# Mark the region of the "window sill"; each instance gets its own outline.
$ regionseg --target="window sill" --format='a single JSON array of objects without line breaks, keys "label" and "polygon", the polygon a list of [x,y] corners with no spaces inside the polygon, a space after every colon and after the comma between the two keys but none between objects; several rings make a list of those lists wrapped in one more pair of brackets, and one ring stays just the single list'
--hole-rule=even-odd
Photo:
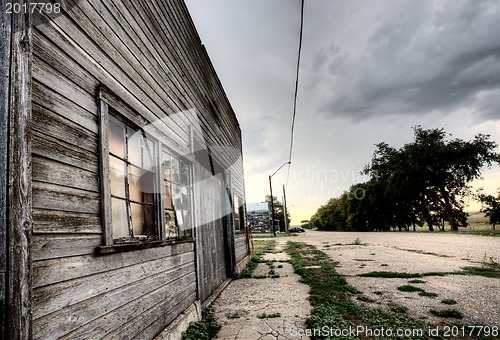
[{"label": "window sill", "polygon": [[166,240],[145,242],[129,243],[117,244],[106,246],[99,246],[95,248],[95,255],[105,255],[117,253],[122,252],[139,250],[160,247],[177,244],[184,243],[194,242],[194,238],[191,237],[187,238],[181,238]]}]

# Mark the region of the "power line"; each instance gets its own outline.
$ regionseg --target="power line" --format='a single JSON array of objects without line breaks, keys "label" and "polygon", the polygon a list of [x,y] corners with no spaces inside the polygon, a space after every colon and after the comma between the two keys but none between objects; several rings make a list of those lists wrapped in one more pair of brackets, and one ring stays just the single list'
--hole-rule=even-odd
[{"label": "power line", "polygon": [[289,162],[287,178],[286,185],[288,188],[288,183],[292,157],[293,146],[294,136],[294,130],[296,114],[297,103],[298,89],[299,76],[302,45],[303,30],[304,14],[304,4],[305,0],[301,0],[301,9],[300,30],[299,37],[298,54],[297,59],[296,76],[295,89],[294,98],[293,113],[291,129],[290,147],[289,156]]}]

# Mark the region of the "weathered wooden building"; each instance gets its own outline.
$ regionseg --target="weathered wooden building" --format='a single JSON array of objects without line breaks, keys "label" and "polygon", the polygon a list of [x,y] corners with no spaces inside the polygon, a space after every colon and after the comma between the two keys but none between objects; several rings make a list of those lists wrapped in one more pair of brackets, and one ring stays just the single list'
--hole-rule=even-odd
[{"label": "weathered wooden building", "polygon": [[0,182],[0,228],[1,337],[8,339],[29,338],[40,339],[153,338],[167,326],[176,324],[210,297],[248,257],[244,217],[244,192],[241,133],[238,122],[182,0],[63,0],[41,10],[30,11],[30,1],[17,0],[9,10],[2,9],[1,65]]}]

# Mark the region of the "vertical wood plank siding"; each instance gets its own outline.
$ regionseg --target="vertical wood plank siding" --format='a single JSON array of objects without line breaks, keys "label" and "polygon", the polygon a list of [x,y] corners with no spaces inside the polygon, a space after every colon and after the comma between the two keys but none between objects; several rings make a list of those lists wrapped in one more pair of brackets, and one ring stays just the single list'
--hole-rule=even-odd
[{"label": "vertical wood plank siding", "polygon": [[7,231],[8,179],[9,175],[8,166],[9,119],[10,75],[9,77],[10,61],[11,41],[12,37],[11,30],[11,23],[12,17],[3,10],[0,14],[0,23],[2,28],[0,31],[0,83],[1,90],[0,105],[0,186],[0,286],[0,336],[3,338],[8,338],[8,299],[9,297],[7,289],[8,273],[8,261]]},{"label": "vertical wood plank siding", "polygon": [[[1,52],[1,78],[2,96],[0,100],[1,119],[0,124],[1,162],[0,179],[1,197],[0,202],[0,287],[1,321],[0,338],[13,339],[28,339],[32,336],[31,299],[31,235],[32,231],[31,214],[31,159],[30,136],[31,106],[31,50],[32,42],[30,26],[31,22],[31,14],[25,13],[7,14],[4,8],[1,15],[0,27],[2,31]],[[30,1],[19,0],[12,2],[17,5],[29,7]]]},{"label": "vertical wood plank siding", "polygon": [[[188,155],[191,151],[190,129],[210,149],[213,159],[224,168],[231,170],[232,188],[240,197],[244,197],[241,134],[238,122],[183,2],[179,1],[121,0],[100,1],[62,1],[63,14],[46,24],[33,27],[33,119],[32,123],[33,209],[33,326],[35,339],[52,339],[62,337],[77,339],[99,338],[144,339],[152,338],[198,298],[205,298],[226,279],[231,270],[227,265],[225,237],[231,225],[224,224],[224,179],[219,184],[220,191],[200,183],[214,175],[198,164],[194,165],[195,198],[196,216],[213,217],[211,221],[197,225],[196,255],[194,242],[180,243],[162,247],[97,256],[94,247],[104,245],[109,236],[104,234],[102,211],[99,151],[100,146],[98,90],[104,85],[146,121],[154,124],[165,136],[164,143],[177,155]],[[238,238],[236,256],[241,259],[243,242]]]}]

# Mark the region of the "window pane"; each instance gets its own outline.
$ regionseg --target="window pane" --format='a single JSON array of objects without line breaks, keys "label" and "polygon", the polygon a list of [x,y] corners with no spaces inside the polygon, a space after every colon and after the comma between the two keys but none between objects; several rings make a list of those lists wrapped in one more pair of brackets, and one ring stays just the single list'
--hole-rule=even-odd
[{"label": "window pane", "polygon": [[171,157],[168,153],[164,152],[162,154],[162,162],[163,179],[166,180],[171,181],[170,175],[170,171]]},{"label": "window pane", "polygon": [[158,212],[156,205],[144,205],[143,208],[144,215],[143,219],[144,223],[144,233],[149,236],[148,240],[153,240],[158,239],[159,230],[158,225],[158,216],[157,212]]},{"label": "window pane", "polygon": [[129,166],[129,173],[128,177],[129,185],[129,194],[130,200],[132,200],[138,202],[142,202],[143,197],[142,196],[142,192],[143,192],[141,184],[141,177],[143,172],[140,168],[133,166]]},{"label": "window pane", "polygon": [[131,203],[132,218],[133,232],[134,237],[145,235],[144,226],[144,215],[143,206],[139,204],[133,203]]},{"label": "window pane", "polygon": [[130,200],[143,203],[149,203],[151,204],[156,203],[156,196],[157,192],[156,187],[156,174],[150,171],[147,171],[137,167],[133,166],[129,166],[129,190]]},{"label": "window pane", "polygon": [[165,210],[165,232],[166,238],[173,238],[177,237],[177,231],[174,212],[170,210]]},{"label": "window pane", "polygon": [[110,155],[110,184],[111,194],[121,197],[125,198],[125,175],[126,163],[113,156]]},{"label": "window pane", "polygon": [[114,119],[110,118],[109,123],[109,142],[108,140],[109,147],[109,151],[119,157],[124,158],[125,142],[125,131],[123,126]]},{"label": "window pane", "polygon": [[128,153],[128,161],[133,164],[137,166],[142,166],[142,135],[128,127],[127,128]]},{"label": "window pane", "polygon": [[183,161],[181,161],[180,166],[180,184],[185,185],[189,185],[189,168],[190,170],[189,164]]},{"label": "window pane", "polygon": [[171,166],[171,178],[172,182],[179,183],[180,179],[180,164],[179,160],[174,157],[172,157]]},{"label": "window pane", "polygon": [[170,183],[165,181],[164,182],[164,201],[165,209],[173,209],[172,194],[171,196]]},{"label": "window pane", "polygon": [[129,232],[128,221],[128,217],[126,205],[126,201],[114,198],[111,199],[112,211],[112,223],[113,239],[117,239],[122,237],[126,237],[130,236]]},{"label": "window pane", "polygon": [[185,236],[190,236],[191,234],[190,214],[188,210],[183,210],[179,212],[177,212],[177,216],[180,232]]},{"label": "window pane", "polygon": [[156,163],[155,143],[153,141],[146,139],[148,138],[143,138],[144,142],[143,157],[143,168],[150,171],[154,171]]},{"label": "window pane", "polygon": [[234,212],[235,218],[239,218],[239,203],[238,196],[234,195],[234,203],[233,201],[234,208]]},{"label": "window pane", "polygon": [[172,185],[173,197],[173,201],[174,207],[177,211],[177,209],[182,209],[183,205],[182,204],[182,195],[181,188],[179,185],[175,184]]}]

